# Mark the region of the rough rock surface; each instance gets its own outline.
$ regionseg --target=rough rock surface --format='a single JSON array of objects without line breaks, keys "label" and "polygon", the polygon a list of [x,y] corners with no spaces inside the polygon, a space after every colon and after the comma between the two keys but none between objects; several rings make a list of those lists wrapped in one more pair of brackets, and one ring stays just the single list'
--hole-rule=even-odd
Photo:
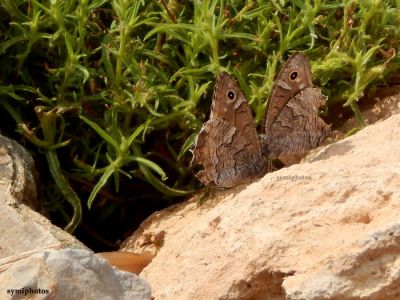
[{"label": "rough rock surface", "polygon": [[[90,252],[85,250],[71,249],[64,249],[57,251],[53,250],[40,252],[14,262],[12,265],[2,272],[0,271],[0,299],[48,299],[61,300],[72,299],[99,300],[97,299],[112,300],[116,299],[123,300],[150,300],[150,288],[144,281],[137,276],[131,273],[121,271],[116,268],[112,268],[102,259]],[[16,289],[21,290],[26,295],[20,295],[21,291],[11,291],[11,289]]]},{"label": "rough rock surface", "polygon": [[30,208],[42,211],[42,207],[41,203],[38,199],[36,189],[36,178],[34,165],[34,161],[28,152],[20,145],[16,142],[0,135],[0,246],[0,258],[39,248],[48,247],[52,248],[56,245],[63,247],[70,247],[87,249],[85,246],[73,237],[54,225],[46,218]]},{"label": "rough rock surface", "polygon": [[[4,137],[0,136],[0,283],[0,299],[121,299],[150,300],[150,288],[143,280],[131,273],[123,272],[109,266],[103,259],[99,258],[89,251],[77,249],[49,250],[68,247],[88,249],[72,236],[55,226],[47,219],[31,208],[41,211],[42,206],[37,196],[35,171],[33,159],[25,149],[16,142]],[[20,291],[10,291],[16,288]]]},{"label": "rough rock surface", "polygon": [[1,201],[14,206],[20,203],[24,203],[36,211],[42,211],[42,203],[37,199],[36,178],[37,176],[33,159],[29,153],[19,144],[13,140],[0,135],[0,195],[2,195],[3,201]]},{"label": "rough rock surface", "polygon": [[40,248],[51,247],[61,248],[68,247],[86,249],[88,248],[75,238],[56,226],[52,225],[50,221],[38,213],[32,210],[24,204],[19,204],[17,208],[4,204],[0,199],[0,258],[2,258],[22,252],[34,250]]},{"label": "rough rock surface", "polygon": [[276,171],[251,184],[215,194],[199,208],[196,202],[199,196],[187,202],[154,214],[142,224],[141,228],[126,242],[123,250],[139,252],[162,236],[157,255],[141,274],[152,287],[154,299],[255,299],[342,299],[400,299],[400,115],[394,115],[386,120],[365,128],[353,136],[314,151],[307,162]]}]

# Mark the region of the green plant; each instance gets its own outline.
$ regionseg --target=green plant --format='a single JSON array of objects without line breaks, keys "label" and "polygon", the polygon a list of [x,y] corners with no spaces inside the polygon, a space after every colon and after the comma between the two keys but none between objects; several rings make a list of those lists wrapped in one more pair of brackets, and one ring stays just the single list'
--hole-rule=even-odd
[{"label": "green plant", "polygon": [[[89,0],[42,1],[36,0],[1,0],[0,50],[2,69],[0,73],[1,106],[13,119],[24,137],[31,142],[39,157],[44,157],[55,183],[74,208],[74,216],[66,229],[73,231],[80,221],[81,197],[91,207],[99,197],[103,202],[120,192],[121,175],[129,179],[138,194],[147,193],[167,199],[188,195],[197,187],[188,164],[190,157],[188,151],[205,118],[210,102],[211,84],[221,70],[228,70],[236,75],[255,113],[257,123],[261,120],[274,76],[285,57],[293,50],[305,51],[311,59],[315,80],[329,96],[329,104],[338,103],[351,107],[360,123],[362,119],[357,102],[369,86],[385,79],[399,69],[400,11],[398,1],[355,1],[349,0],[281,1],[253,0],[246,1],[200,0],[187,1]],[[151,187],[144,192],[141,188],[142,182]]]}]

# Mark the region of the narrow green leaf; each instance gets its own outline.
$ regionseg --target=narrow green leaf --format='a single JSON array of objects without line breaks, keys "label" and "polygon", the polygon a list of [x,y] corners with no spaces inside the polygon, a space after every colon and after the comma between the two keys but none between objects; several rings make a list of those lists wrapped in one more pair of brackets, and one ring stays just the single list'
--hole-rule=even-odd
[{"label": "narrow green leaf", "polygon": [[127,142],[128,146],[130,146],[137,137],[139,135],[149,126],[149,122],[145,122],[136,128],[135,130],[128,139]]},{"label": "narrow green leaf", "polygon": [[88,79],[90,75],[89,76],[89,72],[86,68],[79,64],[76,64],[75,67],[79,69],[83,74],[83,82],[81,83],[85,83]]},{"label": "narrow green leaf", "polygon": [[94,200],[98,193],[101,189],[107,182],[109,178],[114,172],[114,168],[111,164],[110,166],[106,168],[106,170],[101,177],[94,187],[88,199],[87,204],[89,209],[90,209]]},{"label": "narrow green leaf", "polygon": [[168,178],[166,174],[160,166],[150,160],[147,159],[142,157],[133,156],[129,156],[128,159],[128,160],[135,161],[142,165],[142,164],[148,167],[160,175],[162,180],[164,181]]},{"label": "narrow green leaf", "polygon": [[119,146],[117,142],[105,131],[98,125],[95,122],[91,121],[85,117],[81,116],[80,115],[80,119],[81,119],[90,126],[94,130],[107,142],[117,150],[119,149]]},{"label": "narrow green leaf", "polygon": [[181,159],[184,154],[192,147],[195,142],[196,138],[198,134],[199,133],[192,133],[184,143],[177,157],[177,160]]},{"label": "narrow green leaf", "polygon": [[193,193],[195,191],[191,190],[181,190],[168,187],[167,185],[163,183],[159,180],[143,165],[141,165],[140,168],[147,181],[155,188],[161,192],[166,195],[172,196],[179,197],[185,196]]},{"label": "narrow green leaf", "polygon": [[[200,29],[191,24],[154,24],[157,25],[154,29],[150,30],[144,38],[144,42],[148,39],[153,35],[159,32],[163,32],[171,34],[173,36],[177,37],[174,31],[176,30],[180,30],[197,31]],[[184,39],[184,41],[189,42],[189,40]]]}]

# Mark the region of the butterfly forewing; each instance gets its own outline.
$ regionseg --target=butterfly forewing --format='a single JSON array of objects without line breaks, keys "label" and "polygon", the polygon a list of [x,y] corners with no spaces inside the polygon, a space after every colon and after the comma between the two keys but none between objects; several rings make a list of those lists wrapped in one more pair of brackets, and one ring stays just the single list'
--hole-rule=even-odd
[{"label": "butterfly forewing", "polygon": [[294,54],[286,61],[276,79],[267,102],[267,105],[264,120],[262,124],[262,131],[265,133],[269,133],[271,129],[271,126],[275,121],[280,112],[290,99],[294,97],[298,93],[305,88],[312,87],[312,77],[309,60],[308,60],[307,56],[299,52]]},{"label": "butterfly forewing", "polygon": [[261,146],[258,138],[253,119],[251,110],[246,101],[244,94],[240,89],[235,79],[230,75],[224,72],[218,78],[215,86],[211,111],[210,118],[203,126],[198,136],[193,152],[193,157],[192,164],[200,164],[205,168],[196,175],[204,185],[213,181],[217,186],[224,187],[231,187],[246,182],[250,181],[260,175],[265,167],[264,158],[261,154]]}]

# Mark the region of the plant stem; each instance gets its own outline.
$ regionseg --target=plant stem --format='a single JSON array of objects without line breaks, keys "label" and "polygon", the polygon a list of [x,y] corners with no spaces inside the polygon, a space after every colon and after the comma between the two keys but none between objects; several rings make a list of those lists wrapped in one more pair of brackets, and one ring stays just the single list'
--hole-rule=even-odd
[{"label": "plant stem", "polygon": [[67,200],[72,206],[74,211],[73,216],[69,224],[64,228],[67,232],[72,233],[76,229],[80,222],[82,217],[82,209],[80,200],[74,191],[71,187],[68,181],[62,173],[59,161],[55,150],[46,150],[45,154],[49,167],[52,176],[57,186]]}]

